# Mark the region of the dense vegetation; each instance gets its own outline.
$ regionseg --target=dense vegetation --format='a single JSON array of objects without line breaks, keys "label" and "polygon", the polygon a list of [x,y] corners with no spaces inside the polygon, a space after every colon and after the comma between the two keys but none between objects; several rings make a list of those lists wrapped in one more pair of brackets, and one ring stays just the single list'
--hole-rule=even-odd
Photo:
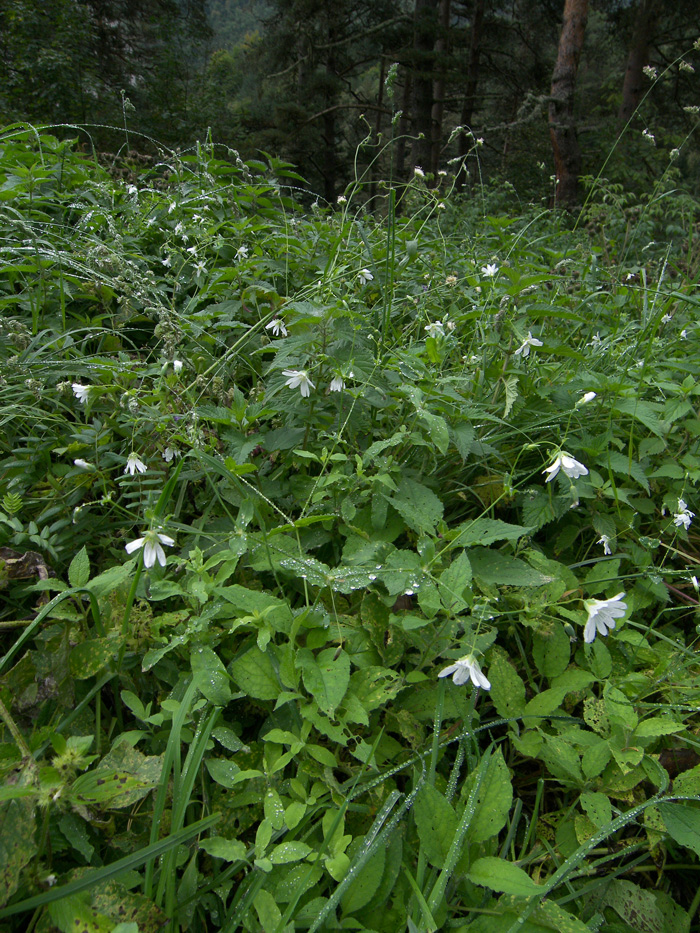
[{"label": "dense vegetation", "polygon": [[485,187],[467,201],[455,193],[452,175],[436,191],[418,171],[397,190],[378,189],[382,220],[365,211],[362,183],[350,184],[332,208],[296,201],[299,175],[279,159],[236,161],[207,144],[117,181],[71,141],[16,125],[0,137],[1,246],[0,623],[0,931],[175,931],[414,930],[684,933],[697,926],[700,819],[696,493],[700,462],[697,202],[679,188],[673,164],[638,200],[599,177],[576,218],[525,204],[514,214],[512,185]]}]

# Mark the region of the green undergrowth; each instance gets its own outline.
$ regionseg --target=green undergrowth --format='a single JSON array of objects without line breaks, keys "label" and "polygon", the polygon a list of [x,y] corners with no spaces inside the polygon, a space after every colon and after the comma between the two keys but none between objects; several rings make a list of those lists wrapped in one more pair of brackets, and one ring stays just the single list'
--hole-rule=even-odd
[{"label": "green undergrowth", "polygon": [[697,206],[667,179],[640,203],[612,199],[602,179],[578,220],[528,205],[508,214],[506,188],[469,202],[420,178],[385,196],[380,219],[362,209],[360,181],[333,205],[309,202],[292,167],[267,156],[247,164],[210,146],[167,157],[130,185],[114,179],[74,143],[18,125],[0,135],[0,715],[0,931],[291,933],[295,930],[679,933],[697,929],[700,792],[696,491],[700,462]]}]

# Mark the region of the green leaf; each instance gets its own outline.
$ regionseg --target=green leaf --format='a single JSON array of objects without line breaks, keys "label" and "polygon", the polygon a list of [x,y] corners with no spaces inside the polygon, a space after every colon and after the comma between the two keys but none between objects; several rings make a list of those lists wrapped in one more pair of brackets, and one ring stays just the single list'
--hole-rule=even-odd
[{"label": "green leaf", "polygon": [[106,803],[120,796],[133,790],[141,790],[153,788],[156,782],[137,777],[125,771],[108,768],[99,768],[80,776],[72,783],[69,793],[71,799],[81,804]]},{"label": "green leaf", "polygon": [[469,607],[471,599],[472,568],[466,552],[462,551],[440,575],[438,586],[438,590],[443,609],[452,614],[458,614]]},{"label": "green leaf", "polygon": [[315,657],[309,649],[300,649],[297,655],[296,665],[301,670],[305,688],[316,701],[320,709],[328,716],[332,716],[345,695],[350,679],[350,657],[342,648],[338,654],[336,649],[332,647],[322,651]]},{"label": "green leaf", "polygon": [[524,710],[526,702],[525,698],[526,694],[525,685],[502,650],[494,648],[491,652],[488,675],[492,685],[490,695],[499,715],[505,718],[520,716]]},{"label": "green leaf", "polygon": [[[499,747],[487,763],[487,769],[477,795],[475,812],[470,824],[467,837],[470,843],[481,843],[497,835],[506,824],[513,798],[513,791],[510,773],[505,761],[502,751]],[[465,783],[462,795],[465,799],[475,779],[470,777]]]},{"label": "green leaf", "polygon": [[[355,912],[368,904],[378,889],[383,876],[386,859],[386,847],[379,845],[375,845],[375,849],[344,891],[340,901],[344,915]],[[364,840],[362,837],[357,837],[351,845],[347,853],[351,861],[351,866]]]},{"label": "green leaf", "polygon": [[557,677],[565,671],[569,663],[571,648],[571,642],[560,622],[551,622],[546,628],[536,633],[533,637],[533,658],[538,670],[542,676],[549,678]]},{"label": "green leaf", "polygon": [[200,646],[192,649],[190,660],[195,683],[204,697],[216,706],[225,706],[231,699],[230,677],[224,665],[212,649],[205,646]]},{"label": "green leaf", "polygon": [[210,776],[217,784],[227,788],[232,788],[239,782],[236,778],[241,772],[240,766],[229,760],[218,758],[206,758],[205,765]]},{"label": "green leaf", "polygon": [[298,861],[305,858],[313,851],[311,847],[305,843],[297,841],[290,841],[281,843],[273,848],[269,855],[270,861],[274,864],[286,864],[292,862]]},{"label": "green leaf", "polygon": [[510,524],[497,519],[485,518],[479,518],[474,521],[463,523],[447,536],[455,543],[465,548],[477,545],[485,547],[497,541],[508,540],[513,541],[518,540],[533,529],[527,526]]},{"label": "green leaf", "polygon": [[112,638],[97,638],[86,640],[75,646],[70,653],[69,664],[71,675],[78,680],[83,680],[95,675],[109,663],[118,648],[118,643]]},{"label": "green leaf", "polygon": [[245,858],[247,849],[244,843],[238,840],[231,840],[216,836],[205,839],[199,841],[199,848],[203,849],[210,856],[233,862]]},{"label": "green leaf", "polygon": [[621,398],[614,401],[612,408],[623,414],[628,414],[643,424],[651,431],[659,437],[664,438],[665,434],[658,416],[661,411],[660,406],[634,398]]},{"label": "green leaf", "polygon": [[279,565],[289,571],[296,577],[306,581],[310,584],[314,586],[324,587],[329,585],[330,568],[325,564],[313,558],[308,557],[304,558],[291,557],[287,557],[280,560]]},{"label": "green leaf", "polygon": [[582,808],[595,827],[599,829],[611,822],[613,818],[611,801],[605,794],[598,792],[581,793],[580,802]]},{"label": "green leaf", "polygon": [[693,851],[700,857],[700,811],[688,805],[674,802],[675,803],[659,803],[658,808],[668,832],[675,841]]},{"label": "green leaf", "polygon": [[653,718],[644,721],[638,724],[634,732],[635,735],[641,737],[652,737],[676,733],[684,730],[686,727],[683,723],[675,722],[671,720],[662,718]]},{"label": "green leaf", "polygon": [[649,495],[650,487],[646,474],[640,464],[619,452],[609,450],[606,457],[609,467],[616,473],[623,476],[631,476]]},{"label": "green leaf", "polygon": [[69,566],[68,573],[68,578],[69,582],[72,587],[83,587],[88,582],[90,575],[90,563],[86,547],[84,546],[73,558]]},{"label": "green leaf", "polygon": [[474,577],[486,584],[517,586],[533,586],[538,587],[552,582],[554,578],[540,573],[521,560],[494,550],[483,548],[475,548],[470,551],[470,558]]},{"label": "green leaf", "polygon": [[282,690],[276,671],[269,654],[254,646],[241,657],[231,663],[230,672],[234,680],[247,695],[256,699],[265,700],[275,700]]},{"label": "green leaf", "polygon": [[101,914],[85,901],[84,896],[74,895],[49,905],[49,914],[53,922],[62,933],[112,933],[114,926],[114,921]]},{"label": "green leaf", "polygon": [[447,423],[443,417],[425,411],[421,411],[420,416],[421,420],[426,424],[431,439],[441,454],[445,454],[449,445],[449,433]]},{"label": "green leaf", "polygon": [[454,808],[433,785],[426,783],[420,788],[413,809],[421,850],[432,866],[442,868],[451,845],[457,823],[457,818]]},{"label": "green leaf", "polygon": [[437,523],[442,517],[444,508],[441,500],[432,490],[422,484],[404,477],[401,482],[395,495],[387,499],[399,513],[408,527],[419,533],[433,533]]},{"label": "green leaf", "polygon": [[512,863],[496,857],[486,856],[476,860],[467,874],[467,878],[474,884],[507,894],[525,897],[542,893],[543,889],[532,881],[525,871]]},{"label": "green leaf", "polygon": [[0,804],[0,904],[5,904],[17,889],[21,872],[24,866],[28,864],[37,852],[37,848],[34,842],[35,824],[34,801],[20,799],[6,801]]}]

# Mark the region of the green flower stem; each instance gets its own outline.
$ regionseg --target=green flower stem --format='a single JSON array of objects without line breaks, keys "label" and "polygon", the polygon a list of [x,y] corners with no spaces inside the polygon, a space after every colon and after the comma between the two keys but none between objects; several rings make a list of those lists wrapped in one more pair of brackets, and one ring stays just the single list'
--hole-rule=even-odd
[{"label": "green flower stem", "polygon": [[0,698],[0,717],[5,723],[15,742],[21,753],[23,759],[32,758],[32,754],[14,720],[9,711]]}]

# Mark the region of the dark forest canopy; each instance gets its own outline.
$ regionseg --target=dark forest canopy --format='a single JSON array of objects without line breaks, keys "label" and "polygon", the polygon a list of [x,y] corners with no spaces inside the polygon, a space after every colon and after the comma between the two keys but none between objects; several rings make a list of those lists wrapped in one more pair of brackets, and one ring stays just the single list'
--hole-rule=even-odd
[{"label": "dark forest canopy", "polygon": [[[700,179],[700,159],[694,135],[699,97],[696,4],[690,0],[668,3],[657,0],[510,0],[93,0],[0,0],[0,120],[88,124],[97,148],[154,150],[146,136],[170,147],[187,146],[207,136],[251,159],[262,150],[295,162],[316,192],[331,202],[358,176],[374,194],[380,179],[409,177],[416,165],[436,184],[442,171],[456,172],[461,188],[492,177],[510,181],[524,196],[551,196],[555,169],[563,192],[565,165],[574,166],[565,200],[576,201],[579,176],[596,175],[611,152],[604,176],[641,189],[672,165],[695,191]],[[582,49],[567,58],[566,16],[582,17]],[[565,61],[579,65],[563,77],[554,73]],[[556,114],[566,114],[566,133]],[[466,170],[459,172],[459,157],[466,159]],[[565,159],[559,148],[564,141],[569,149]]]}]

